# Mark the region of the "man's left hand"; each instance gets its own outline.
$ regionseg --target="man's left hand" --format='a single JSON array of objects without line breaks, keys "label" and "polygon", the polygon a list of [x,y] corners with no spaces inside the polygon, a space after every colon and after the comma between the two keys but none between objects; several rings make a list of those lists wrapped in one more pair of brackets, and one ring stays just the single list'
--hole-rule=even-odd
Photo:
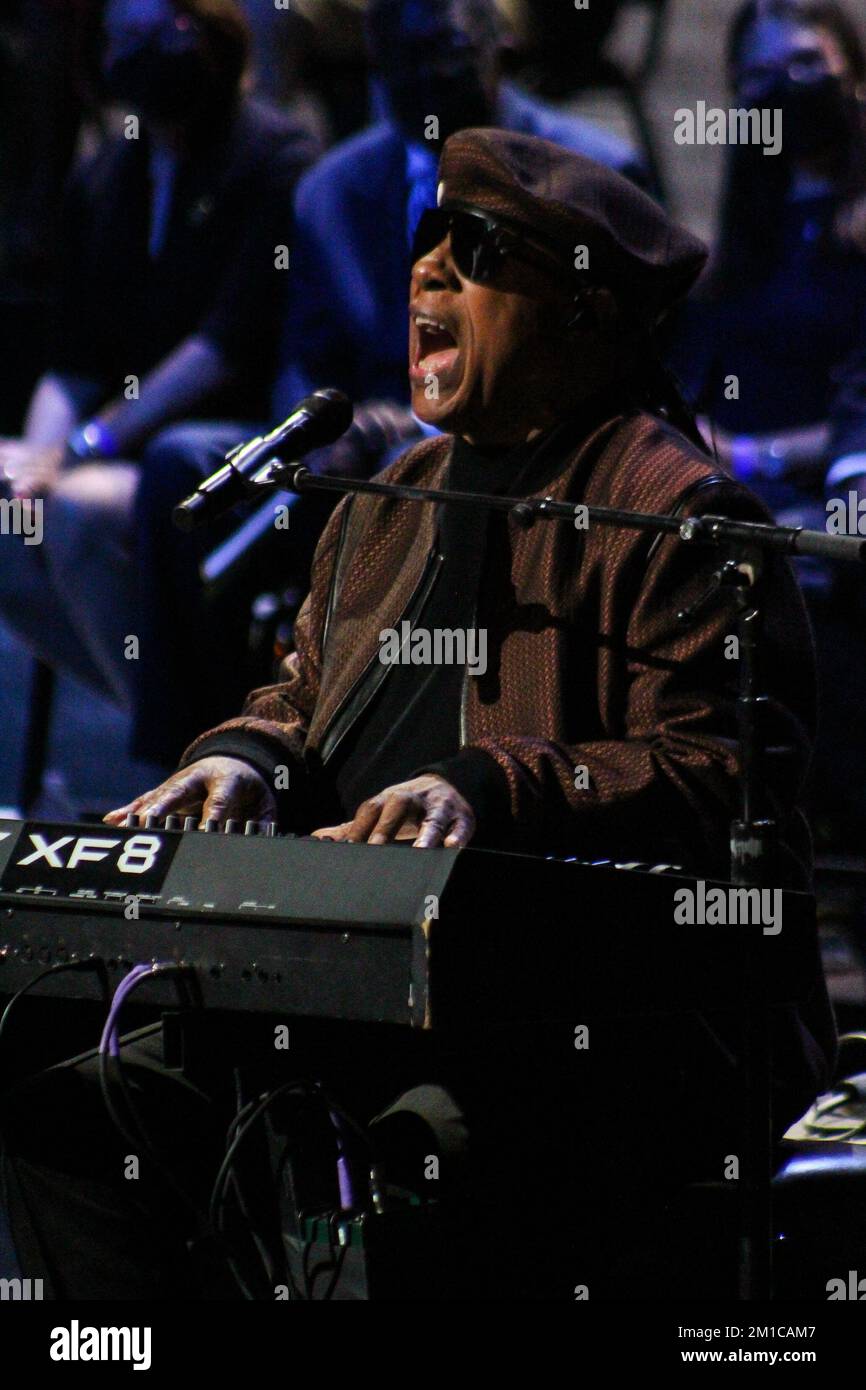
[{"label": "man's left hand", "polygon": [[476,821],[471,807],[455,788],[442,777],[432,774],[423,775],[392,786],[361,804],[351,822],[314,831],[314,838],[361,843],[382,844],[411,840],[416,848],[442,846],[451,848],[467,846],[475,831]]}]

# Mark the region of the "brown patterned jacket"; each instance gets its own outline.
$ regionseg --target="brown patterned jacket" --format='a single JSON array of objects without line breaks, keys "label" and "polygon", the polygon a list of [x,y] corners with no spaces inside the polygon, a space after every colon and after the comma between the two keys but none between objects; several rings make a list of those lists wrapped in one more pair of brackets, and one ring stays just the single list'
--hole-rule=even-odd
[{"label": "brown patterned jacket", "polygon": [[[706,604],[689,624],[677,615],[704,595],[719,552],[632,530],[539,521],[527,531],[509,517],[492,529],[476,625],[488,630],[488,670],[465,682],[461,727],[463,749],[454,763],[454,783],[478,800],[480,842],[537,850],[673,861],[702,873],[726,877],[728,826],[736,808],[736,660],[726,655],[726,638],[736,630],[730,599]],[[386,668],[378,660],[380,630],[398,627],[436,574],[436,509],[430,505],[358,494],[338,505],[318,543],[309,595],[296,621],[295,649],[282,666],[280,683],[252,692],[241,715],[194,741],[181,764],[217,751],[245,757],[271,778],[277,765],[290,765],[291,798],[297,806],[301,779],[314,784]],[[668,423],[640,410],[596,411],[558,426],[534,455],[521,478],[521,492],[587,504],[685,515],[717,513],[767,521],[763,506],[741,486],[713,470],[711,462]],[[767,792],[784,831],[788,871],[777,881],[797,884],[810,859],[808,832],[795,806],[808,761],[815,716],[814,649],[802,599],[787,560],[773,559],[765,580]],[[437,435],[408,449],[380,478],[440,488],[449,462],[450,437]]]}]

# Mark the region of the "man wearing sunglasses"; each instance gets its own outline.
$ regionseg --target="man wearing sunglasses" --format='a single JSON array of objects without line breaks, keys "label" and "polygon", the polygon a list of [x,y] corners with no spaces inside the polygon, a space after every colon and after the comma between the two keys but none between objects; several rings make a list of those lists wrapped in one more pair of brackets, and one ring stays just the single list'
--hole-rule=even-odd
[{"label": "man wearing sunglasses", "polygon": [[[400,840],[418,848],[464,845],[678,863],[697,875],[727,877],[728,824],[736,804],[735,668],[724,653],[734,617],[726,603],[704,603],[716,557],[634,531],[540,523],[527,530],[501,512],[358,495],[340,502],[319,543],[310,588],[279,683],[250,695],[243,715],[196,739],[169,780],[107,816],[186,813],[217,820],[274,817],[287,829],[374,846]],[[700,271],[704,248],[619,175],[550,143],[492,128],[452,135],[439,162],[439,206],[418,224],[411,275],[409,372],[414,410],[443,432],[412,447],[381,476],[405,484],[530,496],[641,511],[766,516],[743,488],[715,472],[702,450],[672,423],[685,409],[651,357],[653,326]],[[386,1172],[424,1193],[424,1157],[438,1153],[448,1174],[470,1128],[477,1186],[467,1227],[483,1265],[497,1230],[503,1297],[538,1297],[541,1275],[565,1298],[591,1265],[596,1298],[636,1229],[684,1179],[711,1176],[733,1143],[739,1095],[726,1036],[696,1018],[594,1035],[592,1101],[583,1095],[584,1143],[576,1130],[574,1052],[559,1039],[536,1035],[484,1041],[468,1103],[438,1084],[409,1089],[370,1126]],[[814,716],[811,642],[798,589],[785,561],[767,566],[766,779],[784,839],[775,882],[804,884],[808,876],[808,837],[795,808]],[[814,1008],[779,1022],[776,1121],[785,1127],[825,1081],[834,1036],[822,981],[816,978]],[[6,1142],[43,1251],[51,1228],[39,1212],[39,1192],[59,1190],[85,1223],[73,1186],[19,1162],[40,1106],[39,1081]],[[386,639],[408,626],[413,635],[450,630],[485,634],[483,663],[384,659]],[[541,1237],[534,1263],[513,1253],[539,1224],[527,1203],[537,1195],[570,1214],[558,1235]],[[133,1220],[120,1178],[89,1197],[120,1225]],[[361,1077],[383,1104],[397,1091],[395,1055]],[[174,1227],[158,1237],[182,1286],[186,1254]],[[628,1154],[639,1125],[653,1130],[637,1171]],[[597,1221],[595,1235],[574,1250],[575,1223]],[[100,1288],[107,1275],[86,1267],[82,1286]],[[544,950],[544,920],[526,926]],[[167,1224],[154,1201],[152,1237]],[[482,1209],[492,1223],[475,1239]]]},{"label": "man wearing sunglasses", "polygon": [[[737,806],[736,662],[728,656],[735,617],[728,603],[707,601],[717,556],[633,530],[537,523],[527,531],[504,514],[359,495],[341,502],[319,542],[309,594],[279,684],[252,693],[242,715],[195,740],[168,781],[106,817],[116,825],[130,812],[225,818],[276,817],[287,828],[340,841],[489,847],[677,863],[698,876],[728,878],[729,825]],[[420,220],[415,236],[409,298],[409,372],[413,410],[442,433],[411,448],[381,475],[391,481],[436,488],[536,496],[636,511],[769,519],[747,490],[713,468],[681,398],[655,353],[654,328],[697,276],[706,256],[702,245],[620,175],[543,139],[481,127],[450,136],[439,163],[439,205]],[[775,883],[806,886],[810,873],[810,835],[797,803],[815,723],[814,651],[802,599],[787,561],[773,559],[765,573],[764,780],[782,836]],[[834,1035],[822,982],[816,982],[815,1009],[807,1024],[791,1019],[778,1119],[793,1118],[821,1082]],[[391,633],[483,633],[485,665],[384,659]],[[704,1034],[693,1046],[712,1075]]]},{"label": "man wearing sunglasses", "polygon": [[[703,872],[726,873],[728,825],[736,800],[734,666],[723,649],[734,618],[724,604],[708,605],[690,625],[676,618],[706,591],[716,557],[635,532],[538,524],[529,531],[484,510],[425,506],[360,496],[340,504],[318,547],[311,589],[280,684],[251,696],[243,716],[196,740],[169,781],[112,814],[201,810],[204,816],[272,815],[297,828],[352,840],[411,839],[420,847],[481,842],[672,860]],[[439,162],[439,205],[422,216],[415,234],[409,300],[409,374],[413,411],[443,433],[408,450],[383,476],[424,486],[537,495],[645,511],[765,516],[750,494],[714,470],[654,349],[654,326],[700,272],[705,249],[644,194],[601,165],[534,137],[481,128],[452,135]],[[809,844],[795,802],[814,718],[810,636],[796,584],[782,563],[771,566],[767,582],[768,674],[774,681],[768,776],[778,799],[789,876],[806,871]],[[380,662],[381,634],[407,621],[424,627],[481,630],[487,634],[487,670],[467,677],[455,668]],[[291,791],[281,793],[275,768],[291,765]]]}]

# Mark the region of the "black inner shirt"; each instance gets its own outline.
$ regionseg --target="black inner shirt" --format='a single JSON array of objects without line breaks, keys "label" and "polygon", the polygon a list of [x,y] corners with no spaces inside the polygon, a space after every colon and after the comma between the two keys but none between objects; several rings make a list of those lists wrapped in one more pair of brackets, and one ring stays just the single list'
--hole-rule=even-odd
[{"label": "black inner shirt", "polygon": [[[460,751],[460,710],[466,663],[447,664],[392,664],[376,693],[342,743],[330,768],[343,818],[351,820],[362,801],[416,774],[417,770],[454,756]],[[463,504],[438,506],[438,549],[443,561],[437,577],[412,630],[470,629],[476,626],[476,608],[491,515],[487,509]],[[507,494],[538,445],[538,440],[511,449],[474,447],[456,435],[444,487],[451,490]],[[475,654],[485,650],[476,643]]]}]

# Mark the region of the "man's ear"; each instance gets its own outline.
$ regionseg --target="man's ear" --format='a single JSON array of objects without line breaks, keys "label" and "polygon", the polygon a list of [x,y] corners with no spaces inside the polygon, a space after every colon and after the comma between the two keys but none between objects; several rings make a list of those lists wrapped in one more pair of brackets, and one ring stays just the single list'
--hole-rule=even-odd
[{"label": "man's ear", "polygon": [[619,323],[619,309],[613,293],[606,286],[587,286],[578,291],[568,312],[565,324],[566,331],[571,333],[593,331],[607,337],[613,336]]}]

